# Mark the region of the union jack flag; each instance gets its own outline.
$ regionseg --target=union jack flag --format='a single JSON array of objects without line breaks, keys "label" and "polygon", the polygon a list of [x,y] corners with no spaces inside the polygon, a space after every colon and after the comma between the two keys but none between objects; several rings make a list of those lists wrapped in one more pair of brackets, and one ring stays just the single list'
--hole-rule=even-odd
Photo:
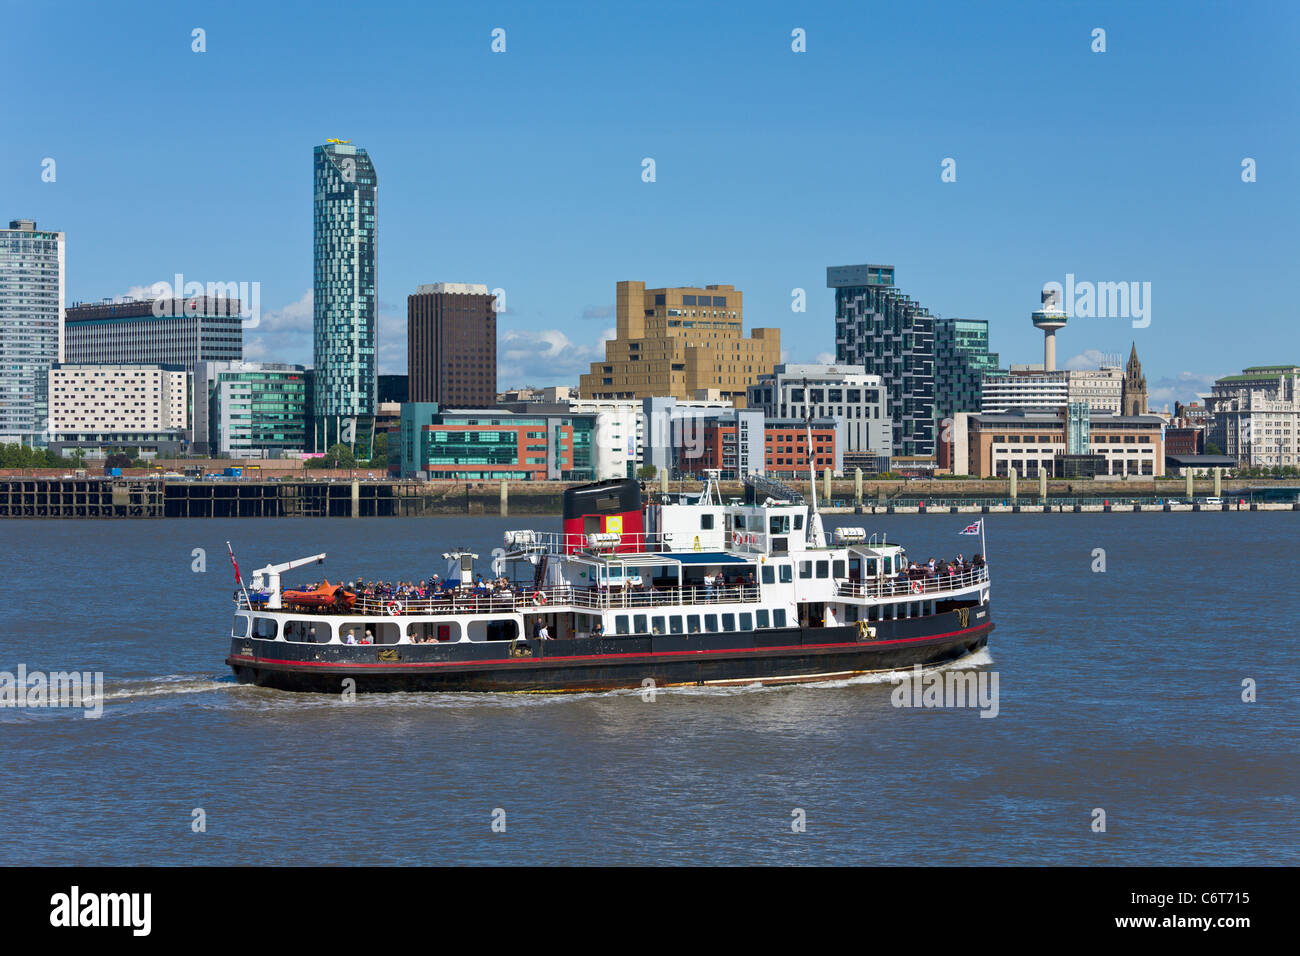
[{"label": "union jack flag", "polygon": [[966,526],[959,534],[964,535],[977,535],[981,533],[982,519],[978,519],[975,523]]}]

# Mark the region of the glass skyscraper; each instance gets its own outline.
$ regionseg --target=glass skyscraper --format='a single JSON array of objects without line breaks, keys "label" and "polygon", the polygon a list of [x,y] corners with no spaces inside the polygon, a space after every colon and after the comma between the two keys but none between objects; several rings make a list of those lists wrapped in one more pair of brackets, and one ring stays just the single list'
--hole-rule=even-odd
[{"label": "glass skyscraper", "polygon": [[958,412],[977,412],[981,411],[982,383],[985,377],[997,377],[1006,373],[998,368],[998,355],[989,351],[988,324],[986,320],[962,319],[948,319],[935,317],[935,377],[934,410],[935,420],[941,423]]},{"label": "glass skyscraper", "polygon": [[321,452],[339,441],[368,451],[377,401],[377,176],[366,150],[346,143],[332,142],[314,148],[314,317],[314,444]]},{"label": "glass skyscraper", "polygon": [[827,268],[827,287],[835,289],[836,363],[863,366],[867,373],[880,375],[884,381],[892,421],[894,457],[932,457],[936,454],[934,424],[935,382],[935,318],[924,308],[894,286],[894,266],[865,264]]},{"label": "glass skyscraper", "polygon": [[38,231],[34,220],[14,220],[0,234],[0,442],[47,443],[48,383],[51,366],[62,360],[65,281],[65,237],[63,232]]}]

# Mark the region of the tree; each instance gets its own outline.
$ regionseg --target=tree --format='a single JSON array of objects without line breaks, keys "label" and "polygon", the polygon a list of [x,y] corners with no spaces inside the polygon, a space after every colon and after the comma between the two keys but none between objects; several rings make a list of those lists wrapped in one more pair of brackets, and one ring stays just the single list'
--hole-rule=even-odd
[{"label": "tree", "polygon": [[117,452],[107,456],[104,465],[104,473],[108,474],[111,469],[116,468],[128,468],[131,464],[130,456],[124,452]]},{"label": "tree", "polygon": [[1219,446],[1213,442],[1207,442],[1205,448],[1205,454],[1210,455],[1222,455],[1223,453]]},{"label": "tree", "polygon": [[356,459],[350,448],[339,442],[328,449],[325,456],[325,467],[334,468],[352,468],[356,466]]},{"label": "tree", "polygon": [[652,464],[645,464],[638,468],[636,472],[636,477],[641,480],[651,480],[657,475],[657,468]]}]

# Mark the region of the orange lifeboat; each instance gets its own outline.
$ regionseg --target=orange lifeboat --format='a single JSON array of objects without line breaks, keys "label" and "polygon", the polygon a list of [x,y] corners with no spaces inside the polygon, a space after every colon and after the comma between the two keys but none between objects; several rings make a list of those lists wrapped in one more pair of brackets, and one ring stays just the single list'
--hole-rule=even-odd
[{"label": "orange lifeboat", "polygon": [[282,593],[283,603],[309,607],[323,607],[342,606],[350,609],[355,603],[356,595],[352,592],[348,591],[340,584],[330,584],[327,580],[315,588],[296,590],[289,590]]}]

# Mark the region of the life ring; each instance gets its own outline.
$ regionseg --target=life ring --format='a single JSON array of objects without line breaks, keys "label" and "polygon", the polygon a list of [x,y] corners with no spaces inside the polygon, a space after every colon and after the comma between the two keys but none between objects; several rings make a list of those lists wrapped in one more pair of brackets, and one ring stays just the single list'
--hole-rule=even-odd
[{"label": "life ring", "polygon": [[546,606],[547,600],[545,593],[541,591],[536,591],[533,595],[533,602],[534,606]]},{"label": "life ring", "polygon": [[913,580],[911,583],[911,590],[915,593],[922,593],[923,589],[922,581],[917,580]]},{"label": "life ring", "polygon": [[394,616],[402,614],[404,611],[404,606],[401,601],[394,600],[387,603],[387,614]]},{"label": "life ring", "polygon": [[738,532],[733,532],[732,540],[734,546],[739,547],[743,544],[743,536]]}]

